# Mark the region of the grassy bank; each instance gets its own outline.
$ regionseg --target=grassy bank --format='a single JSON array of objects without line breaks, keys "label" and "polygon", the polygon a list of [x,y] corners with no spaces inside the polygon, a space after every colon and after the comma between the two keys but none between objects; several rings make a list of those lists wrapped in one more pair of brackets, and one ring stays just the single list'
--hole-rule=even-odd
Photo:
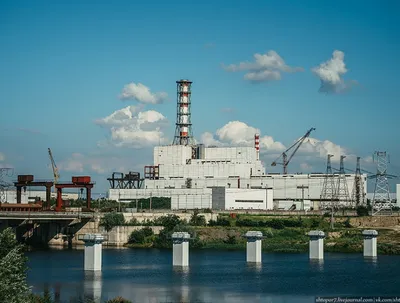
[{"label": "grassy bank", "polygon": [[[270,252],[300,253],[308,251],[309,239],[307,233],[311,230],[323,230],[326,235],[324,243],[326,252],[358,253],[362,253],[363,245],[362,229],[352,226],[349,218],[337,218],[334,229],[330,229],[330,219],[322,216],[280,218],[265,216],[239,215],[234,218],[227,216],[220,216],[217,221],[210,221],[207,225],[199,214],[194,214],[189,222],[183,221],[173,215],[164,218],[155,223],[166,227],[159,235],[154,235],[149,228],[132,233],[129,242],[126,246],[136,248],[146,247],[165,248],[172,248],[171,234],[176,231],[187,231],[195,238],[190,245],[192,249],[233,249],[242,250],[246,248],[246,239],[241,236],[251,229],[261,231],[266,238],[262,242],[263,251]],[[392,229],[379,229],[378,244],[378,254],[400,254],[400,232]],[[146,223],[151,227],[151,222]]]}]

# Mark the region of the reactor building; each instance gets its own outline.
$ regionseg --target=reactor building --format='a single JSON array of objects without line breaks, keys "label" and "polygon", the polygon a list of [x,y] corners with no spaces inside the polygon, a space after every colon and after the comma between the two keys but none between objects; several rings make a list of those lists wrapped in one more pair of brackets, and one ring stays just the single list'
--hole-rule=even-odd
[{"label": "reactor building", "polygon": [[344,191],[348,193],[348,199],[345,192],[342,204],[351,203],[354,184],[361,184],[361,193],[357,191],[362,203],[364,203],[366,190],[366,176],[361,174],[359,182],[355,183],[355,174],[344,174],[340,176],[336,173],[329,176],[325,173],[311,174],[267,174],[260,158],[259,134],[254,134],[254,146],[242,147],[219,147],[196,144],[193,136],[191,118],[191,90],[192,82],[188,80],[178,80],[177,85],[177,112],[175,136],[171,145],[154,147],[153,158],[153,164],[144,167],[144,176],[137,172],[121,173],[115,173],[109,178],[110,188],[108,194],[109,199],[119,201],[133,201],[137,199],[155,197],[171,197],[171,209],[203,209],[232,210],[236,209],[259,210],[286,209],[319,209],[322,200],[332,200],[332,198],[321,197],[321,193],[326,189],[328,184],[335,179],[345,181]]}]

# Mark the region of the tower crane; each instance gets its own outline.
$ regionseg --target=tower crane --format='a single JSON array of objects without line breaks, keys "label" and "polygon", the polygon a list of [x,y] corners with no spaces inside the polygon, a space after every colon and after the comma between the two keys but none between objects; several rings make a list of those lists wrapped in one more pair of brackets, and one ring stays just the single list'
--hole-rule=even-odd
[{"label": "tower crane", "polygon": [[[289,163],[299,148],[307,137],[309,137],[310,133],[316,129],[314,128],[310,128],[306,133],[306,134],[299,139],[291,146],[287,149],[273,162],[272,162],[271,166],[275,166],[278,164],[283,165],[283,174],[286,175],[287,173],[287,167]],[[288,157],[287,153],[293,148],[295,148],[291,155]],[[282,157],[283,161],[280,163],[276,162]]]},{"label": "tower crane", "polygon": [[48,148],[48,151],[52,167],[54,179],[54,185],[57,184],[58,180],[60,176],[58,170],[58,169],[55,162],[50,148]]}]

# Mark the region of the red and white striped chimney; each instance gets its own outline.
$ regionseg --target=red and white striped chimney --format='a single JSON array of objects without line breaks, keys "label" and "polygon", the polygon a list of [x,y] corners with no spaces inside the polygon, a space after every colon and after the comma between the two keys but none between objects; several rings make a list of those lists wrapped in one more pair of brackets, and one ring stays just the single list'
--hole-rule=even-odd
[{"label": "red and white striped chimney", "polygon": [[257,132],[254,137],[255,142],[254,140],[255,145],[257,160],[259,160],[259,135]]}]

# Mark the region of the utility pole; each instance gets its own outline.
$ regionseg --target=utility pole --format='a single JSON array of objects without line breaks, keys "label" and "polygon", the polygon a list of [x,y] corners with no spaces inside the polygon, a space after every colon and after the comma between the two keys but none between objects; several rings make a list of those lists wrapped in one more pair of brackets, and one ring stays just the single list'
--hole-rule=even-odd
[{"label": "utility pole", "polygon": [[362,179],[361,169],[360,164],[360,157],[357,157],[357,161],[356,170],[353,188],[352,191],[352,197],[353,205],[357,206],[364,205],[365,203],[364,183]]},{"label": "utility pole", "polygon": [[344,206],[350,204],[351,207],[351,202],[348,189],[346,175],[345,176],[344,164],[344,160],[347,156],[341,156],[340,159],[340,168],[338,181],[336,193],[336,200],[338,200],[338,205],[342,201],[344,202]]},{"label": "utility pole", "polygon": [[391,210],[393,206],[391,202],[390,195],[388,180],[387,169],[389,161],[390,163],[389,157],[386,152],[382,152],[376,151],[374,154],[374,160],[377,164],[376,182],[375,187],[374,194],[372,202],[372,213],[373,215],[377,213],[383,209],[389,209]]},{"label": "utility pole", "polygon": [[327,166],[323,185],[321,193],[321,200],[320,202],[321,208],[325,208],[332,207],[332,205],[329,205],[327,201],[330,200],[330,204],[334,203],[333,202],[333,198],[335,195],[336,190],[335,188],[335,184],[334,175],[332,171],[331,162],[331,157],[333,157],[333,155],[328,153],[327,158]]}]

